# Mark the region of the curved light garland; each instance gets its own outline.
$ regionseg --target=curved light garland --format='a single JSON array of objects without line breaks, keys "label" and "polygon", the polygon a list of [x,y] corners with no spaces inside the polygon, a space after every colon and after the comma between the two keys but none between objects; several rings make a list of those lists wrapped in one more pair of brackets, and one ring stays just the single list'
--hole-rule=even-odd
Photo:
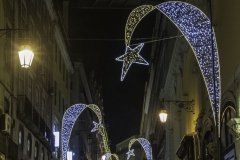
[{"label": "curved light garland", "polygon": [[[221,90],[220,71],[219,58],[216,39],[215,36],[214,29],[212,28],[210,19],[198,8],[190,4],[184,2],[176,1],[168,1],[160,4],[154,7],[164,14],[168,18],[172,21],[181,32],[190,45],[193,51],[204,79],[205,84],[207,89],[213,113],[215,123],[218,128],[218,135],[220,135],[220,112]],[[131,22],[127,21],[125,33],[129,31],[131,35],[139,22],[143,18],[147,15],[151,11],[142,13],[145,15],[141,15],[140,19],[133,24],[127,24]],[[123,61],[122,73],[123,77],[121,75],[121,80],[123,80],[128,70],[123,70],[125,69],[127,64],[129,70],[131,64],[136,62],[134,61],[128,61],[127,56],[131,56],[125,52],[125,59],[121,60]],[[143,6],[135,9],[130,13],[129,17],[133,17],[137,16],[137,12],[134,11],[140,8],[147,8],[147,6]],[[126,48],[130,47],[131,36],[127,36],[125,39]],[[128,29],[129,25],[131,27]],[[120,58],[116,58],[117,60]]]},{"label": "curved light garland", "polygon": [[135,156],[134,151],[134,149],[131,149],[131,148],[134,142],[135,143],[137,141],[138,141],[144,150],[146,155],[147,160],[151,160],[153,159],[152,154],[152,150],[151,145],[147,139],[143,138],[139,138],[135,139],[136,138],[130,140],[128,148],[130,150],[126,153],[127,155],[127,160],[129,160],[131,156]]},{"label": "curved light garland", "polygon": [[92,132],[98,131],[101,135],[103,140],[103,146],[105,150],[105,152],[110,152],[110,149],[108,145],[108,139],[107,137],[105,128],[102,123],[102,115],[100,110],[98,106],[93,104],[88,105],[82,104],[75,104],[67,109],[64,114],[63,116],[62,125],[61,140],[62,138],[62,159],[65,160],[66,160],[67,156],[68,147],[69,141],[73,127],[77,119],[82,112],[87,108],[91,109],[96,115],[98,117],[99,123],[93,121],[94,127],[91,131]]},{"label": "curved light garland", "polygon": [[156,6],[148,5],[143,5],[141,6],[140,6],[136,8],[130,13],[128,18],[127,21],[125,28],[125,42],[126,46],[129,46],[130,44],[131,38],[134,31],[138,23],[149,13],[156,8],[154,7]]},{"label": "curved light garland", "polygon": [[105,160],[111,160],[111,157],[114,157],[116,159],[114,160],[119,160],[118,156],[115,154],[109,153],[107,153],[102,156],[105,156]]}]

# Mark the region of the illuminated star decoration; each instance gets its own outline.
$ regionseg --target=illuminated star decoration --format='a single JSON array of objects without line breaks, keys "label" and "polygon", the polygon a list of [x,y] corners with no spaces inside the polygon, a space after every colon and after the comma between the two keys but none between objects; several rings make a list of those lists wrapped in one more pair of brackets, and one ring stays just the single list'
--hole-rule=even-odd
[{"label": "illuminated star decoration", "polygon": [[133,49],[129,46],[126,47],[126,49],[125,54],[115,59],[118,61],[123,61],[122,72],[121,76],[121,80],[122,82],[125,77],[129,69],[133,62],[134,63],[146,65],[150,65],[149,64],[144,58],[139,55],[139,53],[144,45],[142,42],[141,44],[140,44],[136,47]]},{"label": "illuminated star decoration", "polygon": [[126,154],[127,154],[127,160],[129,160],[131,156],[135,156],[134,151],[134,149],[130,149]]},{"label": "illuminated star decoration", "polygon": [[153,160],[152,153],[152,148],[150,143],[147,139],[143,138],[138,138],[136,139],[134,138],[130,140],[128,148],[129,148],[129,152],[132,146],[136,141],[139,142],[139,143],[143,148],[145,152],[147,160]]},{"label": "illuminated star decoration", "polygon": [[91,131],[91,132],[95,132],[101,129],[101,127],[103,127],[102,123],[101,122],[101,121],[98,123],[94,121],[93,120],[94,127]]},{"label": "illuminated star decoration", "polygon": [[[126,49],[125,54],[115,59],[118,61],[123,61],[122,71],[121,74],[121,81],[123,81],[126,75],[128,70],[130,67],[132,63],[136,63],[145,65],[149,65],[147,61],[140,56],[139,53],[142,48],[144,44],[141,44],[135,48],[134,49],[130,48],[130,43],[133,32],[135,29],[138,23],[149,13],[156,8],[154,7],[156,6],[148,5],[143,5],[134,9],[129,15],[127,20],[127,24],[125,28],[125,41]],[[131,52],[135,52],[134,50],[139,50],[137,53],[133,54],[132,53],[128,54],[126,53]],[[128,60],[134,60],[132,59],[137,58],[135,62],[132,61],[132,62]],[[125,57],[125,60],[122,58]]]},{"label": "illuminated star decoration", "polygon": [[[152,6],[140,6],[134,9],[130,14],[126,24],[125,31],[125,43],[127,48],[130,45],[131,37],[137,25],[141,20],[155,8],[161,12],[174,23],[174,24],[181,32],[191,47],[197,60],[200,69],[204,79],[205,85],[207,89],[213,113],[214,121],[218,129],[218,135],[220,135],[220,117],[221,95],[221,88],[220,71],[219,58],[217,44],[214,30],[212,26],[210,20],[201,10],[194,6],[190,4],[184,2],[176,1],[167,1],[169,2],[164,2],[154,7]],[[139,14],[140,11],[143,14]],[[120,79],[123,80],[124,77]]]}]

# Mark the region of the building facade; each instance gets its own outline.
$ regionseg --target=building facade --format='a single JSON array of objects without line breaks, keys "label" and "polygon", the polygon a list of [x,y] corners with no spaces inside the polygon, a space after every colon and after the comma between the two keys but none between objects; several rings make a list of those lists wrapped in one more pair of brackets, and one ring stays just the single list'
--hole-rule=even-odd
[{"label": "building facade", "polygon": [[[1,85],[0,97],[1,125],[0,155],[2,159],[36,159],[47,160],[60,158],[59,147],[55,148],[55,141],[53,132],[61,130],[61,122],[62,116],[65,110],[70,104],[70,76],[73,70],[65,40],[66,33],[64,27],[62,18],[64,14],[62,5],[66,6],[66,2],[60,1],[56,1],[40,0],[36,1],[16,0],[0,0],[0,27],[1,31],[0,44],[1,55],[0,77]],[[25,45],[29,45],[34,53],[34,58],[32,64],[29,68],[21,68],[17,52]]]},{"label": "building facade", "polygon": [[[154,36],[164,38],[178,35],[179,37],[173,39],[161,41],[153,45],[151,57],[152,57],[151,66],[149,71],[150,76],[146,86],[146,91],[143,108],[141,128],[141,135],[149,139],[152,143],[154,159],[174,160],[177,159],[236,159],[240,157],[239,146],[239,67],[239,53],[240,49],[238,44],[240,40],[237,28],[240,24],[238,18],[240,6],[238,1],[227,2],[225,1],[213,1],[211,5],[207,0],[193,1],[189,0],[188,2],[200,8],[209,18],[211,12],[219,50],[221,74],[221,85],[222,94],[220,123],[221,127],[220,139],[216,135],[216,127],[214,122],[213,115],[204,81],[197,62],[192,50],[187,42],[181,35],[180,31],[162,14],[157,14]],[[158,114],[162,108],[167,110],[168,115],[167,122],[164,124],[159,121]]]}]

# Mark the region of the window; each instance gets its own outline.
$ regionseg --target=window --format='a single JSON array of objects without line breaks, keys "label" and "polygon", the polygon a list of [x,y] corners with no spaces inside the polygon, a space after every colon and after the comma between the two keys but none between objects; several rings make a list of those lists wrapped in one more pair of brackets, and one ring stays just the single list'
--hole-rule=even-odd
[{"label": "window", "polygon": [[63,77],[63,82],[65,79],[65,73],[66,71],[63,65],[63,75],[62,73]]},{"label": "window", "polygon": [[57,99],[56,101],[57,98],[57,85],[55,80],[54,83],[54,102],[55,106],[56,104]]},{"label": "window", "polygon": [[9,101],[5,96],[4,99],[4,112],[8,114],[10,113],[10,105]]},{"label": "window", "polygon": [[62,63],[61,60],[62,62],[61,57],[61,55],[59,55],[59,62],[58,60],[59,64],[59,70],[61,73],[61,69],[62,65],[61,67]]},{"label": "window", "polygon": [[228,102],[222,113],[221,122],[221,139],[222,147],[223,147],[222,149],[224,150],[230,146],[233,142],[233,137],[231,133],[230,134],[230,129],[227,124],[230,120],[231,119],[235,117],[236,117],[236,112],[234,107],[233,107],[234,105],[230,102]]},{"label": "window", "polygon": [[18,137],[18,145],[19,145],[22,150],[24,146],[24,133],[23,128],[20,124],[19,128]]},{"label": "window", "polygon": [[59,89],[59,100],[58,98],[59,102],[58,102],[59,114],[61,111],[61,91]]},{"label": "window", "polygon": [[38,142],[35,142],[34,151],[34,159],[37,160],[38,158]]},{"label": "window", "polygon": [[47,153],[47,160],[50,160],[50,155],[51,154]]},{"label": "window", "polygon": [[32,149],[32,139],[31,134],[28,134],[27,141],[27,153],[29,157],[31,157]]},{"label": "window", "polygon": [[190,160],[194,159],[195,155],[194,150],[195,145],[194,147],[194,136],[192,135],[185,135],[182,140],[180,144],[180,146],[177,151],[176,154],[177,155],[179,159]]},{"label": "window", "polygon": [[206,160],[212,160],[213,156],[210,149],[211,147],[214,143],[214,134],[212,130],[211,131],[207,131],[205,134],[202,146],[202,151],[203,159]]},{"label": "window", "polygon": [[62,112],[64,113],[65,110],[64,105],[64,98],[62,98]]},{"label": "window", "polygon": [[44,160],[44,148],[41,149],[40,160]]},{"label": "window", "polygon": [[[11,57],[11,48],[12,44],[11,43],[11,38],[12,36],[11,31],[10,33],[6,33],[6,40],[4,45],[2,46],[4,46],[4,50],[5,54],[3,54],[4,58],[4,59],[5,65],[4,63],[5,68],[7,71],[11,68],[10,64],[12,63],[10,63]],[[6,27],[7,29],[10,28],[12,28],[7,25]]]},{"label": "window", "polygon": [[59,136],[59,132],[55,131],[53,132],[54,136],[54,140],[55,144],[54,145],[55,147],[59,147],[59,138],[60,140]]},{"label": "window", "polygon": [[57,61],[58,49],[57,45],[55,43],[55,61],[57,64]]},{"label": "window", "polygon": [[66,71],[66,87],[68,90],[68,73]]}]

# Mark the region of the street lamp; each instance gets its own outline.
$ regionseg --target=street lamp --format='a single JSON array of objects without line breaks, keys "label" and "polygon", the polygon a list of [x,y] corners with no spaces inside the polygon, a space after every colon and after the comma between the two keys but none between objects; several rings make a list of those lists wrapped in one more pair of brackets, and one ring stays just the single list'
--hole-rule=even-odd
[{"label": "street lamp", "polygon": [[106,155],[103,155],[101,158],[101,160],[106,160]]},{"label": "street lamp", "polygon": [[[165,102],[172,103],[176,103],[176,104],[180,109],[184,109],[188,112],[193,112],[194,100],[189,101],[179,100],[164,100],[164,98],[161,102],[164,104]],[[159,115],[160,121],[163,123],[165,123],[167,119],[168,114],[166,110],[167,109],[161,109]]]},{"label": "street lamp", "polygon": [[25,47],[20,51],[18,52],[21,66],[23,68],[29,68],[31,65],[34,55],[34,54],[29,48]]},{"label": "street lamp", "polygon": [[166,110],[165,109],[161,109],[160,114],[159,112],[159,117],[161,122],[164,123],[166,122],[167,118],[168,115]]}]

